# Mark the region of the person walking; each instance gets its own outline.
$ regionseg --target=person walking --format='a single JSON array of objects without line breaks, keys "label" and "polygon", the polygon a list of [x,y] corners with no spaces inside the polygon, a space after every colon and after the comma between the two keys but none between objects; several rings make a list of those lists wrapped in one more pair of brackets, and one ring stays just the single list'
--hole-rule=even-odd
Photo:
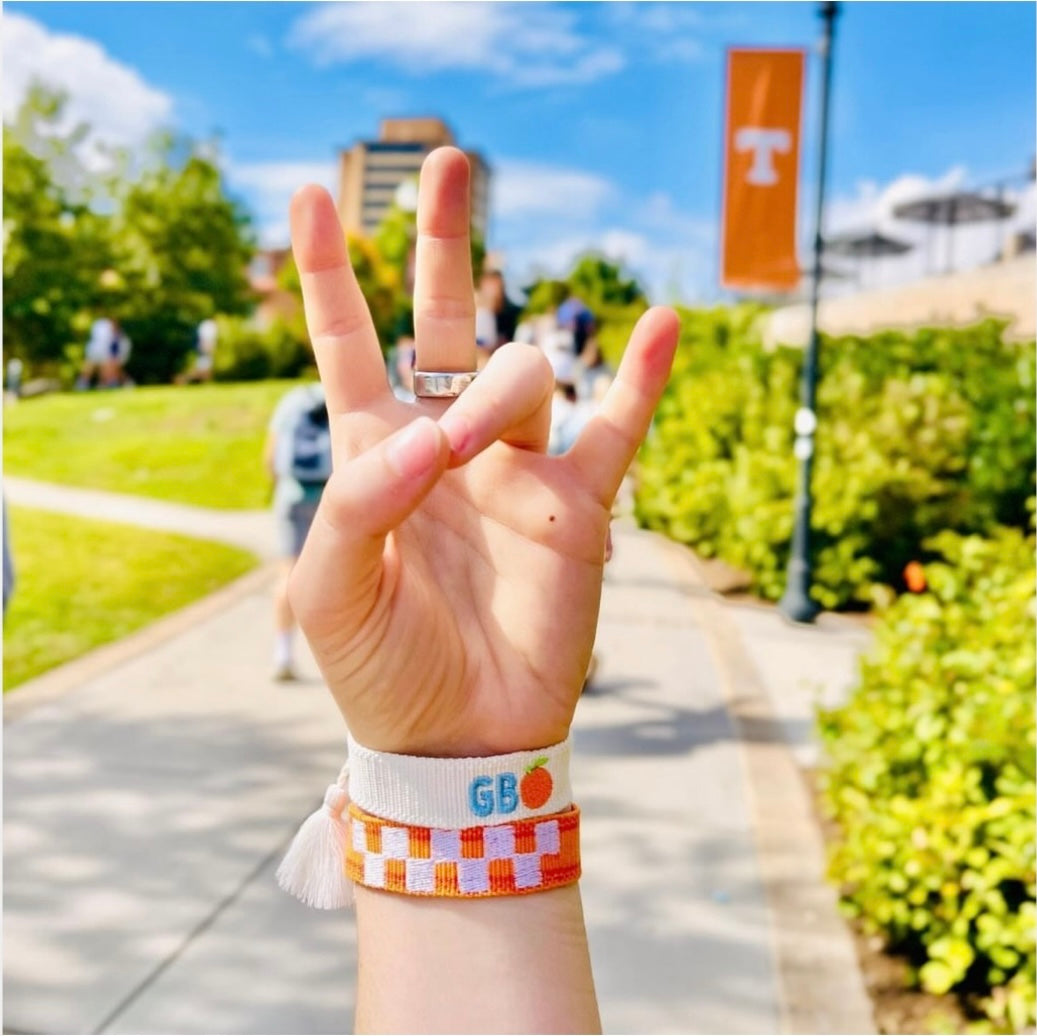
[{"label": "person walking", "polygon": [[482,368],[496,349],[514,339],[522,309],[508,297],[502,272],[494,269],[486,269],[481,276],[476,296],[476,315],[475,320],[478,367]]},{"label": "person walking", "polygon": [[111,319],[110,323],[110,339],[107,344],[106,352],[100,366],[100,379],[101,387],[108,389],[124,387],[131,383],[125,369],[132,350],[132,343],[121,327],[117,320]]},{"label": "person walking", "polygon": [[20,398],[22,389],[22,380],[24,368],[24,364],[21,358],[17,357],[11,357],[8,361],[6,368],[6,389],[8,398],[14,401]]},{"label": "person walking", "polygon": [[191,369],[177,379],[178,383],[209,382],[213,379],[214,362],[219,333],[217,322],[211,316],[200,322],[196,331],[195,346]]},{"label": "person walking", "polygon": [[288,597],[288,582],[294,562],[300,555],[331,470],[331,453],[329,419],[322,384],[314,383],[293,388],[279,402],[271,418],[264,453],[266,467],[273,480],[273,506],[279,554],[282,560],[274,593],[274,678],[280,681],[296,680],[293,646],[295,623]]},{"label": "person walking", "polygon": [[123,368],[130,355],[131,343],[122,331],[117,321],[105,316],[96,319],[91,326],[90,336],[85,348],[84,361],[76,382],[76,390],[83,390],[91,388],[96,377],[100,387],[118,387],[124,380]]},{"label": "person walking", "polygon": [[596,351],[597,324],[593,313],[583,301],[573,293],[570,288],[565,299],[559,306],[556,313],[557,327],[570,338],[572,352],[576,360],[582,364],[589,365],[591,350]]}]

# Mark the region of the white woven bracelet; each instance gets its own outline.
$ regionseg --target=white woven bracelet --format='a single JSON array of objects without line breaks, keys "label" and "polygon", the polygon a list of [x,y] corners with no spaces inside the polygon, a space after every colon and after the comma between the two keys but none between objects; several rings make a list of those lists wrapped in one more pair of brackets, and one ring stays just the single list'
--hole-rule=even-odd
[{"label": "white woven bracelet", "polygon": [[555,813],[568,808],[573,801],[569,772],[571,745],[570,738],[551,747],[482,758],[429,758],[374,751],[349,738],[349,797],[366,813],[403,824],[452,829],[485,826]]}]

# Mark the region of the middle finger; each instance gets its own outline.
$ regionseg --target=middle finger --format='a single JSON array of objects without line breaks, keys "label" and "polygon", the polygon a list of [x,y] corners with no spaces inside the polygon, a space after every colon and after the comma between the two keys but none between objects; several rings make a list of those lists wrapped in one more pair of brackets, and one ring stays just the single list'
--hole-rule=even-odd
[{"label": "middle finger", "polygon": [[456,148],[444,147],[432,152],[424,162],[420,177],[415,265],[414,316],[417,369],[427,371],[475,371],[476,365],[474,292],[469,237],[469,168],[466,156]]}]

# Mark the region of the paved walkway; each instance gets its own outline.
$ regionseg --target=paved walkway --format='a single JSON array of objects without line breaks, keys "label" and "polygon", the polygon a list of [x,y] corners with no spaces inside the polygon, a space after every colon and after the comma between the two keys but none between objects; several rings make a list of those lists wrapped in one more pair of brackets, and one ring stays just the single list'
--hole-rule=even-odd
[{"label": "paved walkway", "polygon": [[270,511],[220,510],[166,502],[138,496],[57,485],[6,475],[3,480],[5,498],[12,504],[100,520],[123,523],[225,543],[249,550],[265,560],[274,557],[275,542]]},{"label": "paved walkway", "polygon": [[[352,915],[308,911],[275,888],[272,871],[299,821],[314,807],[342,760],[343,726],[308,657],[300,685],[278,685],[269,680],[268,585],[254,574],[188,623],[115,656],[100,672],[85,661],[64,668],[59,695],[45,677],[20,689],[5,726],[4,1024],[7,1031],[53,1033],[325,1033],[350,1031],[354,995],[355,945]],[[746,616],[709,595],[687,555],[658,537],[620,525],[604,591],[597,682],[576,711],[574,784],[585,817],[583,893],[603,1019],[609,1033],[874,1032],[851,947],[823,880],[819,839],[784,733],[801,721],[807,697],[786,687],[817,650],[846,666],[861,642],[841,627],[796,632],[773,626],[773,612]],[[768,674],[779,657],[786,680],[763,680],[753,650]]]}]

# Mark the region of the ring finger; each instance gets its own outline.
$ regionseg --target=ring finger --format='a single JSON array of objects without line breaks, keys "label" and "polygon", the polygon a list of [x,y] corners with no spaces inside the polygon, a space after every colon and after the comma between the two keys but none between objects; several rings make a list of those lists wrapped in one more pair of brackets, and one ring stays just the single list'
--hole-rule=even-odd
[{"label": "ring finger", "polygon": [[464,463],[499,439],[515,447],[543,453],[548,447],[554,377],[550,366],[541,349],[513,342],[503,346],[494,353],[483,372],[469,390],[451,406],[439,421],[452,447],[451,467]]}]

